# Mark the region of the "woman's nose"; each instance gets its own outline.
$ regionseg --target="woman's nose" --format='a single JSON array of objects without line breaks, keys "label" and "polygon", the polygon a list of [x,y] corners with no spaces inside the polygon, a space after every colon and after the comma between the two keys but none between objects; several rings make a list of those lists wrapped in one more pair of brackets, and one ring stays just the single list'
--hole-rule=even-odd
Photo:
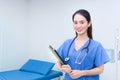
[{"label": "woman's nose", "polygon": [[80,27],[81,27],[81,24],[78,24],[75,26]]}]

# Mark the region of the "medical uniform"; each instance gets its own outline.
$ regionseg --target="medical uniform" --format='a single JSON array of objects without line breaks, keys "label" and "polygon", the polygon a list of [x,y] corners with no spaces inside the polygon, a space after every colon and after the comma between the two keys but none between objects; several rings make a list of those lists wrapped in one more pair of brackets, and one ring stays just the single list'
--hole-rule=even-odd
[{"label": "medical uniform", "polygon": [[[104,64],[109,61],[109,58],[105,50],[100,43],[92,39],[90,39],[78,50],[75,49],[74,45],[75,43],[73,42],[70,48],[70,50],[69,47],[70,45],[73,40],[74,39],[71,39],[67,40],[59,47],[57,51],[61,57],[64,61],[64,63],[68,64],[70,65],[72,70],[89,70],[97,67],[102,65],[103,64]],[[73,79],[69,76],[70,75],[66,73],[64,79],[65,80],[99,80],[99,75],[89,76],[83,76],[79,78],[75,79]],[[67,61],[65,61],[65,59],[67,55],[67,54],[69,48],[69,53],[68,54],[69,60]],[[87,51],[88,49],[88,51],[87,55],[85,55]]]}]

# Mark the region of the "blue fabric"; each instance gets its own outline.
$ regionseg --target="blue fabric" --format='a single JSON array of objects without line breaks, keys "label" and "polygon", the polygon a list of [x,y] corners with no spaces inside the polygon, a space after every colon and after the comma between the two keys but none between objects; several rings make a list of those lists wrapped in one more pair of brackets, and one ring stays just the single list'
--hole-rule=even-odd
[{"label": "blue fabric", "polygon": [[33,73],[24,71],[16,70],[10,70],[12,71],[8,71],[0,72],[0,80],[49,80],[57,77],[62,76],[62,72],[52,70],[46,75],[42,75],[37,73]]},{"label": "blue fabric", "polygon": [[36,80],[49,80],[63,75],[63,73],[59,71],[52,70],[47,74],[49,75],[42,75],[44,76]]},{"label": "blue fabric", "polygon": [[[10,71],[0,72],[0,76],[2,77],[2,80],[34,80],[44,77],[42,75],[35,73],[28,72],[16,70],[12,70]],[[1,80],[1,77],[0,79]]]},{"label": "blue fabric", "polygon": [[23,71],[27,71],[35,73],[43,74],[44,75],[48,74],[48,73],[52,68],[54,65],[54,63],[43,61],[37,60],[33,60],[31,59],[23,65],[20,70]]},{"label": "blue fabric", "polygon": [[[71,47],[69,51],[69,55],[68,55],[70,59],[68,62],[63,61],[65,62],[65,63],[70,65],[73,71],[74,70],[89,70],[95,68],[104,64],[110,60],[105,50],[101,44],[102,43],[100,43],[96,41],[91,39],[90,45],[88,46],[89,50],[86,57],[84,59],[83,58],[86,52],[87,52],[87,49],[83,49],[88,45],[89,41],[86,42],[80,49],[76,50],[74,47],[74,41],[73,44],[72,43]],[[66,58],[68,49],[73,39],[68,39],[70,40],[66,40],[60,47],[57,51],[62,58],[64,61],[65,59]],[[77,79],[75,80],[99,80],[99,75],[94,75],[96,76],[84,76]],[[64,80],[74,80],[67,74],[65,74],[65,76]],[[82,63],[81,64],[77,64],[74,62],[77,62],[75,61],[80,62],[82,61]],[[77,57],[80,53],[80,55],[77,60]],[[83,61],[81,60],[83,59]]]}]

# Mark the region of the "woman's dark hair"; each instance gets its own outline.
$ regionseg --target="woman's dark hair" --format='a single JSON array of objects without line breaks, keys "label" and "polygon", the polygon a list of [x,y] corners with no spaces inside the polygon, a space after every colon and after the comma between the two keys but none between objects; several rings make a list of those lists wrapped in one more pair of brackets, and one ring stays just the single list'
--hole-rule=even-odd
[{"label": "woman's dark hair", "polygon": [[[79,14],[85,17],[89,24],[91,21],[91,17],[88,11],[83,9],[81,9],[77,11],[72,15],[72,20],[74,23],[74,16],[77,14]],[[92,34],[92,23],[89,28],[88,26],[87,34],[89,38],[93,39]],[[77,37],[77,32],[76,35]]]}]

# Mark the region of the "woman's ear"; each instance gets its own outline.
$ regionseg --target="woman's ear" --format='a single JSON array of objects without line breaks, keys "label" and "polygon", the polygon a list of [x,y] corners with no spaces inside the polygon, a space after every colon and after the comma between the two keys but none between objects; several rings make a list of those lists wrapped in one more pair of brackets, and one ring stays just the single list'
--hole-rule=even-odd
[{"label": "woman's ear", "polygon": [[88,27],[90,27],[92,23],[91,24],[91,20],[88,25]]}]

